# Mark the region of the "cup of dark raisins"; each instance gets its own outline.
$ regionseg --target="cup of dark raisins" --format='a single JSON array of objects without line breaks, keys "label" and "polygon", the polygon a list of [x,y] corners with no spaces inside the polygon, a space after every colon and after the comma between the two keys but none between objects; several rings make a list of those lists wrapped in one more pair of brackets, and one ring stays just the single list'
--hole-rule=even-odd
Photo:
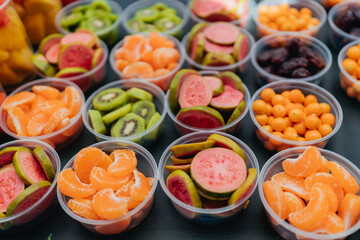
[{"label": "cup of dark raisins", "polygon": [[332,56],[330,51],[324,43],[310,36],[299,33],[280,32],[265,37],[257,41],[254,46],[251,53],[251,61],[257,72],[257,82],[261,85],[271,82],[282,80],[295,80],[317,84],[319,84],[332,65]]}]

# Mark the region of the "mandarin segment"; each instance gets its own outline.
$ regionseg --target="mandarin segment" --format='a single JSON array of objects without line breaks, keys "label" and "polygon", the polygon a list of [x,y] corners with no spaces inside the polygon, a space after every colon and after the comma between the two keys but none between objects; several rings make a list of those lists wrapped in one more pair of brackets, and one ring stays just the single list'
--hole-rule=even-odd
[{"label": "mandarin segment", "polygon": [[351,193],[347,193],[341,202],[338,213],[339,217],[343,220],[346,229],[349,229],[359,221],[360,213],[360,196]]},{"label": "mandarin segment", "polygon": [[175,47],[175,43],[171,40],[163,36],[162,36],[157,32],[151,32],[148,39],[150,46],[156,49],[157,48],[166,47],[170,48],[174,48]]},{"label": "mandarin segment", "polygon": [[28,136],[27,127],[29,121],[27,116],[24,112],[24,111],[20,109],[21,108],[15,106],[15,107],[10,108],[8,111],[8,115],[11,120],[16,131],[15,133],[18,135],[23,136]]},{"label": "mandarin segment", "polygon": [[306,190],[305,187],[304,182],[304,178],[300,177],[291,176],[285,172],[281,172],[276,174],[271,177],[271,181],[272,181],[276,183],[285,191],[287,191],[293,193],[302,198],[306,200],[310,200],[310,191]]},{"label": "mandarin segment", "polygon": [[126,176],[131,174],[135,169],[137,165],[137,161],[136,156],[134,151],[127,149],[123,149],[121,150],[116,150],[112,153],[114,153],[114,157],[115,159],[113,163],[109,165],[108,169],[109,173],[115,176]]},{"label": "mandarin segment", "polygon": [[55,88],[50,86],[40,85],[35,85],[32,87],[32,91],[39,96],[43,97],[46,99],[58,99],[60,94],[60,92],[59,90]]},{"label": "mandarin segment", "polygon": [[109,188],[115,191],[122,187],[130,181],[131,177],[131,175],[122,177],[117,177],[112,175],[102,168],[98,167],[95,167],[91,170],[90,175],[90,180],[91,184],[96,190],[100,190],[104,189]]},{"label": "mandarin segment", "polygon": [[281,187],[276,183],[272,181],[265,181],[263,185],[263,189],[265,197],[271,209],[283,220],[287,218],[287,204],[285,196],[283,191]]},{"label": "mandarin segment", "polygon": [[147,178],[140,172],[136,170],[133,171],[134,174],[135,182],[131,187],[131,189],[130,194],[134,201],[141,202],[145,200],[145,199],[148,195],[151,189],[151,187]]},{"label": "mandarin segment", "polygon": [[285,200],[286,198],[287,208],[287,216],[292,213],[297,212],[305,208],[305,204],[303,200],[296,195],[290,192],[284,192]]},{"label": "mandarin segment", "polygon": [[69,110],[70,111],[69,116],[70,118],[75,116],[80,111],[82,104],[81,94],[80,93],[75,87],[71,86],[67,86],[65,89],[66,106]]},{"label": "mandarin segment", "polygon": [[84,218],[95,220],[101,220],[101,218],[97,215],[93,209],[92,204],[92,200],[86,199],[71,199],[67,202],[67,206],[76,214]]},{"label": "mandarin segment", "polygon": [[37,136],[42,135],[43,131],[43,130],[47,124],[49,119],[48,115],[44,114],[45,113],[40,113],[36,115],[35,115],[32,117],[27,125],[27,131],[30,137],[31,136]]},{"label": "mandarin segment", "polygon": [[96,189],[95,189],[90,185],[82,183],[76,174],[72,169],[66,169],[62,171],[61,171],[58,178],[57,184],[60,192],[65,195],[74,198],[85,198],[90,196],[96,193]]},{"label": "mandarin segment", "polygon": [[345,230],[345,225],[342,219],[336,214],[332,212],[328,212],[328,215],[327,215],[321,228],[324,231],[328,234],[334,234],[342,232]]},{"label": "mandarin segment", "polygon": [[116,196],[119,197],[130,197],[131,195],[131,189],[134,184],[135,184],[135,180],[133,177],[129,182],[118,189],[115,193]]},{"label": "mandarin segment", "polygon": [[51,133],[56,130],[57,126],[61,123],[62,120],[69,116],[70,112],[69,109],[65,108],[60,108],[56,110],[55,110],[50,117],[48,123],[44,128],[43,130],[44,134],[48,134]]},{"label": "mandarin segment", "polygon": [[92,204],[94,210],[97,215],[104,219],[115,219],[119,217],[120,217],[128,212],[127,205],[127,201],[124,199],[116,197],[112,189],[103,189],[96,194],[93,199]]},{"label": "mandarin segment", "polygon": [[345,194],[347,193],[351,193],[356,194],[359,190],[359,185],[356,179],[343,167],[338,163],[333,161],[328,161],[325,165],[331,172],[341,185],[343,187]]},{"label": "mandarin segment", "polygon": [[13,107],[31,103],[35,100],[36,95],[34,93],[25,91],[23,91],[13,95],[6,98],[2,105],[5,110],[8,110]]}]

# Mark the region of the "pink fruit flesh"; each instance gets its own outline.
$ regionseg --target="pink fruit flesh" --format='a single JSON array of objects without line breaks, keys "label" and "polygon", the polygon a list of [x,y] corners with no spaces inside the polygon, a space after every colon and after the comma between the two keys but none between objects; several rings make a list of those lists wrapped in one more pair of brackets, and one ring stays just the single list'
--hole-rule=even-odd
[{"label": "pink fruit flesh", "polygon": [[[23,211],[31,206],[35,203],[49,190],[50,186],[45,186],[47,187],[42,187],[28,196],[15,207],[17,208],[14,209],[12,214],[15,214],[20,212]],[[34,216],[28,216],[32,218]],[[24,220],[26,219],[21,219]]]},{"label": "pink fruit flesh", "polygon": [[225,46],[213,43],[205,39],[205,45],[204,47],[207,52],[219,52],[231,54],[234,50],[234,46]]},{"label": "pink fruit flesh", "polygon": [[193,201],[192,203],[191,197],[188,191],[188,189],[183,179],[179,176],[172,176],[171,178],[167,180],[167,186],[170,192],[178,199],[188,205],[193,206]]},{"label": "pink fruit flesh", "polygon": [[176,99],[178,99],[179,93],[182,85],[185,79],[190,76],[193,75],[197,76],[199,74],[192,72],[189,72],[185,73],[181,76],[180,81],[179,81],[176,95]]},{"label": "pink fruit flesh", "polygon": [[224,87],[224,91],[219,96],[215,97],[213,97],[210,103],[210,105],[218,108],[234,108],[238,106],[243,99],[244,97],[243,93],[229,86],[225,85]]},{"label": "pink fruit flesh", "polygon": [[221,79],[224,85],[224,87],[227,86],[229,86],[233,88],[233,89],[237,89],[236,84],[232,78],[230,77],[225,77],[227,76],[221,78]]},{"label": "pink fruit flesh", "polygon": [[0,167],[5,166],[7,164],[11,163],[13,159],[14,154],[15,156],[16,151],[11,151],[7,152],[4,152],[4,153],[0,155]]},{"label": "pink fruit flesh", "polygon": [[23,173],[31,182],[36,183],[40,181],[47,181],[45,174],[42,169],[38,163],[34,158],[31,153],[30,153],[26,151],[18,151],[17,155],[19,162],[21,170]]},{"label": "pink fruit flesh", "polygon": [[69,67],[81,67],[86,69],[89,70],[91,69],[91,64],[93,56],[93,54],[92,50],[84,45],[80,44],[76,44],[68,46],[62,52],[60,56],[59,65],[60,69],[63,69]]},{"label": "pink fruit flesh", "polygon": [[229,22],[233,20],[234,20],[236,19],[232,19],[230,15],[228,15],[224,12],[225,13],[214,13],[204,18],[206,21],[211,22]]},{"label": "pink fruit flesh", "polygon": [[43,45],[42,54],[44,54],[45,55],[49,49],[55,45],[60,43],[62,37],[56,37],[52,38],[46,42],[44,46]]},{"label": "pink fruit flesh", "polygon": [[56,64],[58,62],[58,58],[59,54],[61,48],[59,43],[58,43],[54,45],[50,48],[48,50],[45,55],[46,58],[48,62],[52,64]]},{"label": "pink fruit flesh", "polygon": [[74,42],[82,43],[88,46],[89,47],[93,47],[91,46],[94,41],[94,37],[90,34],[85,32],[80,32],[78,33],[71,33],[64,36],[61,40],[61,45],[64,46],[70,43],[76,43]]},{"label": "pink fruit flesh", "polygon": [[194,13],[196,15],[202,18],[204,18],[216,12],[222,11],[224,9],[224,5],[219,1],[213,0],[194,0],[192,8],[192,10]]},{"label": "pink fruit flesh", "polygon": [[247,176],[247,171],[245,163],[243,159],[237,154],[233,151],[223,148],[218,148],[214,148],[206,149],[198,153],[194,158],[191,164],[191,173],[194,180],[203,188],[208,191],[220,193],[225,193],[233,191],[240,187],[245,180]]},{"label": "pink fruit flesh", "polygon": [[207,106],[210,102],[212,98],[212,91],[209,84],[205,81],[199,76],[189,76],[189,77],[185,79],[181,87],[178,100],[181,108],[186,108],[196,106]]},{"label": "pink fruit flesh", "polygon": [[241,61],[242,60],[247,56],[248,52],[248,38],[243,34],[242,33],[242,38],[243,38],[238,50],[238,61]]},{"label": "pink fruit flesh", "polygon": [[204,79],[202,80],[204,80],[209,84],[212,91],[214,91],[220,88],[222,84],[222,83],[221,79],[220,79],[216,77],[206,76],[202,78]]},{"label": "pink fruit flesh", "polygon": [[204,34],[206,38],[210,41],[218,44],[227,45],[233,44],[239,36],[240,32],[235,25],[228,23],[222,22],[218,22],[210,25],[204,30]]},{"label": "pink fruit flesh", "polygon": [[191,46],[191,50],[190,55],[191,59],[195,60],[196,58],[196,51],[198,47],[198,44],[200,39],[204,40],[205,39],[203,33],[199,32],[201,33],[197,33],[193,38]]},{"label": "pink fruit flesh", "polygon": [[177,115],[177,119],[183,123],[190,126],[198,128],[215,128],[220,127],[224,125],[219,119],[210,114],[206,112],[195,110],[194,111],[190,110],[186,112],[185,112],[180,115]]},{"label": "pink fruit flesh", "polygon": [[24,190],[25,186],[23,182],[18,176],[13,166],[13,164],[10,164],[0,169],[0,212],[5,212],[9,204]]}]

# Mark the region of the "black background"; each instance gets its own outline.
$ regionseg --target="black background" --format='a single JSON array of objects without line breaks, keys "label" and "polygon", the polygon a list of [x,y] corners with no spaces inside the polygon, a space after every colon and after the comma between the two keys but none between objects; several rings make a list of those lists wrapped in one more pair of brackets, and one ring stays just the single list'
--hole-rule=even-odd
[{"label": "black background", "polygon": [[[45,240],[52,233],[52,240],[71,240],[120,239],[248,239],[282,239],[272,228],[266,218],[264,209],[256,190],[251,198],[247,209],[229,222],[213,226],[205,226],[192,223],[181,217],[176,211],[158,183],[155,195],[154,206],[146,219],[134,229],[118,235],[108,236],[98,235],[88,231],[77,222],[68,216],[58,204],[51,216],[36,227],[23,233],[13,234],[6,234],[0,233],[0,239],[26,239],[31,240],[40,239]],[[330,35],[327,23],[322,30],[319,38],[330,47],[333,53],[333,66],[320,85],[332,93],[341,104],[344,115],[343,123],[338,133],[331,138],[326,148],[343,156],[358,166],[360,165],[360,149],[359,145],[360,139],[360,112],[359,105],[356,101],[349,98],[339,85],[339,70],[337,64],[337,52],[332,49],[328,40]],[[273,154],[265,149],[255,136],[254,126],[248,113],[240,131],[236,136],[249,145],[255,154],[261,167]],[[162,153],[171,142],[180,137],[170,118],[166,117],[164,134],[159,138],[154,146],[148,148],[158,163]],[[65,149],[58,151],[61,159],[62,166],[81,149],[96,142],[95,138],[91,133],[84,129],[79,138],[72,144]],[[243,78],[252,95],[259,86],[255,83],[254,70],[251,66]],[[117,80],[119,80],[108,65],[107,77],[102,84]],[[125,9],[133,0],[116,0]],[[1,136],[0,143],[4,143],[13,140],[7,136]],[[350,239],[360,239],[360,231],[347,238]],[[252,34],[256,36],[255,28],[252,21],[250,28]],[[126,34],[123,30],[122,36]],[[86,96],[91,95],[87,92]]]}]

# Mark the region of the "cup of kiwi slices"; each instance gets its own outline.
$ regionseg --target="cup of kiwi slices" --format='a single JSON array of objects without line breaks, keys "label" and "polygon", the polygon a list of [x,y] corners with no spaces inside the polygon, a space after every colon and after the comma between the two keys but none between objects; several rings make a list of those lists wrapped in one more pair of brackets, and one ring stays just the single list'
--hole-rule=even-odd
[{"label": "cup of kiwi slices", "polygon": [[102,141],[119,139],[138,143],[143,146],[147,146],[158,138],[162,132],[164,120],[166,113],[165,108],[166,102],[164,92],[157,86],[153,84],[139,80],[132,79],[130,80],[119,80],[105,85],[96,91],[88,98],[82,111],[82,118],[85,126],[95,137],[97,141]]},{"label": "cup of kiwi slices", "polygon": [[59,11],[55,19],[56,26],[61,33],[66,34],[81,29],[87,29],[93,32],[109,46],[111,46],[119,40],[119,34],[121,19],[122,8],[117,2],[109,0],[78,0],[68,5]]},{"label": "cup of kiwi slices", "polygon": [[122,24],[127,33],[131,34],[147,32],[158,31],[163,33],[169,35],[179,38],[183,37],[183,31],[187,23],[188,23],[190,14],[187,8],[183,3],[179,1],[169,0],[144,0],[140,1],[137,1],[128,6],[125,10],[122,17]]}]

